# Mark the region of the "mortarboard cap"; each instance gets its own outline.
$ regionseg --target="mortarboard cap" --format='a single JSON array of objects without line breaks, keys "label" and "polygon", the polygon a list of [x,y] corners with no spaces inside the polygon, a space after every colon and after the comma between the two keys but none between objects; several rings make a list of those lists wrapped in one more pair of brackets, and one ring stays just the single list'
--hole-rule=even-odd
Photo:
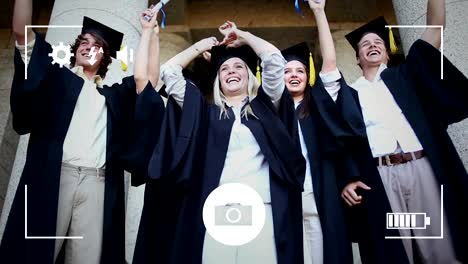
[{"label": "mortarboard cap", "polygon": [[283,56],[287,62],[291,61],[296,60],[304,64],[309,71],[309,83],[312,87],[314,85],[316,76],[313,58],[309,48],[306,42],[302,42],[300,43],[285,49],[281,51]]},{"label": "mortarboard cap", "polygon": [[260,72],[259,59],[257,55],[251,47],[247,45],[244,45],[240,47],[234,48],[227,47],[225,44],[220,46],[213,46],[211,50],[211,75],[216,75],[221,65],[228,59],[236,57],[242,59],[247,65],[250,70],[255,74],[257,79],[260,84],[261,80],[261,76]]},{"label": "mortarboard cap", "polygon": [[392,29],[386,27],[388,24],[384,17],[381,16],[358,28],[345,36],[348,41],[352,46],[355,50],[357,55],[359,50],[358,45],[363,36],[369,33],[374,33],[378,35],[385,43],[387,50],[390,54],[394,54],[398,51],[397,46],[396,40],[393,35]]},{"label": "mortarboard cap", "polygon": [[246,45],[236,48],[230,48],[224,45],[219,46],[213,46],[211,50],[211,69],[212,73],[216,73],[219,69],[222,64],[228,59],[236,57],[242,59],[247,65],[254,74],[257,68],[258,55],[257,55],[250,46]]},{"label": "mortarboard cap", "polygon": [[302,42],[300,43],[285,49],[281,51],[281,52],[283,56],[287,62],[295,60],[299,61],[305,65],[308,69],[310,64],[309,60],[310,52],[309,48],[306,43],[307,42]]},{"label": "mortarboard cap", "polygon": [[108,43],[110,51],[110,55],[115,58],[118,50],[120,50],[124,34],[109,27],[101,23],[86,16],[84,16],[83,21],[83,25],[81,34],[90,33],[88,32],[93,32],[99,35]]}]

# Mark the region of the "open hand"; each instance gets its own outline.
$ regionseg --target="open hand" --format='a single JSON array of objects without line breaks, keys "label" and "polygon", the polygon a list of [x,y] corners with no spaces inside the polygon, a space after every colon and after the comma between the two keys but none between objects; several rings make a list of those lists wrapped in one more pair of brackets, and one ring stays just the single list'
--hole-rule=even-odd
[{"label": "open hand", "polygon": [[227,21],[218,28],[220,33],[224,35],[224,38],[220,45],[225,45],[229,47],[238,47],[243,45],[244,43],[243,39],[239,36],[240,31],[237,27],[235,23],[230,21]]},{"label": "open hand", "polygon": [[351,206],[357,205],[361,203],[362,201],[362,196],[358,195],[355,191],[359,188],[361,188],[365,190],[370,190],[371,188],[362,182],[360,181],[357,181],[350,183],[345,186],[341,194],[341,196],[348,205]]}]

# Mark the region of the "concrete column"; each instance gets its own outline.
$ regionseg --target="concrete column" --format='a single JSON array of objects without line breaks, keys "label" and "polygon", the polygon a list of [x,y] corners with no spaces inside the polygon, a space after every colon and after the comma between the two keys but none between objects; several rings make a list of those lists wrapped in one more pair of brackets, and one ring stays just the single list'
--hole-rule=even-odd
[{"label": "concrete column", "polygon": [[337,65],[338,69],[342,72],[347,83],[350,84],[362,76],[362,72],[360,68],[357,64],[357,60],[355,54],[355,52],[351,45],[348,42],[344,36],[349,33],[354,29],[350,29],[348,30],[341,30],[333,31],[332,34],[334,41],[336,53],[337,61]]},{"label": "concrete column", "polygon": [[[465,76],[468,76],[468,52],[466,42],[468,38],[468,28],[466,25],[466,15],[468,12],[468,0],[446,0],[446,28],[444,32],[444,55],[459,69],[463,72]],[[427,0],[414,0],[410,1],[400,0],[393,0],[396,17],[399,25],[426,25],[426,18]],[[466,168],[468,169],[468,120],[467,119],[449,127],[449,133]],[[407,53],[412,43],[422,35],[423,29],[399,29],[405,53]]]},{"label": "concrete column", "polygon": [[[50,21],[50,25],[81,25],[84,15],[88,16],[117,30],[124,33],[123,45],[135,50],[138,45],[141,32],[141,26],[138,18],[140,13],[148,6],[148,0],[103,0],[99,1],[85,0],[78,1],[60,0],[56,0],[53,9]],[[5,201],[4,209],[1,216],[0,223],[0,236],[2,235],[11,206],[24,165],[26,157],[26,152],[29,135],[21,137],[17,148],[16,155]],[[49,43],[57,45],[60,41],[66,44],[72,44],[77,35],[81,32],[80,28],[53,29],[49,28],[46,38]],[[119,61],[114,60],[104,81],[107,84],[118,82],[124,77],[133,73],[133,65],[129,63],[127,72],[122,71]],[[130,188],[129,199],[132,200],[132,190]],[[126,181],[128,184],[128,175]]]},{"label": "concrete column", "polygon": [[9,29],[0,29],[0,213],[2,209],[6,195],[9,181],[13,165],[17,144],[18,144],[19,136],[13,131],[11,121],[11,116],[9,104],[10,90],[14,72],[13,59],[14,52],[13,47],[12,31]]}]

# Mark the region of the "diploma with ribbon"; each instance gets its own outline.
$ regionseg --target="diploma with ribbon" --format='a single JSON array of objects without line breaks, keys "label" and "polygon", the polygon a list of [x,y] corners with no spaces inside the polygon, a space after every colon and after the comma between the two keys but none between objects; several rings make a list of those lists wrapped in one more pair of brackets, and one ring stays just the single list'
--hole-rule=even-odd
[{"label": "diploma with ribbon", "polygon": [[[299,5],[300,0],[295,0],[295,1],[294,5],[297,13],[301,16],[303,16],[303,15],[300,8],[300,3]],[[322,1],[320,0],[314,0],[314,2],[319,3]],[[308,0],[301,0],[304,2],[308,2]]]},{"label": "diploma with ribbon", "polygon": [[[170,0],[161,0],[160,2],[155,5],[152,9],[154,12],[159,9],[161,12],[163,16],[162,18],[161,25],[162,28],[165,28],[165,25],[166,15],[163,9],[164,7]],[[145,15],[144,17],[148,22],[153,17]]]}]

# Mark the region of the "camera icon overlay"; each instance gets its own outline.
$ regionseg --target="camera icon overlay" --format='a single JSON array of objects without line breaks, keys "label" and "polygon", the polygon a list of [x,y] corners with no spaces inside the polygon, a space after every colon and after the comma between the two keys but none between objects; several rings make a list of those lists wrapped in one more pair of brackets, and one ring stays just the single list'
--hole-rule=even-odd
[{"label": "camera icon overlay", "polygon": [[263,228],[265,221],[265,209],[263,200],[259,194],[252,188],[247,185],[236,183],[230,183],[221,185],[210,193],[205,202],[203,209],[203,218],[204,224],[209,235],[217,241],[223,244],[233,246],[238,246],[246,244],[256,238]]},{"label": "camera icon overlay", "polygon": [[248,205],[242,205],[239,203],[235,203],[231,204],[227,204],[223,206],[215,206],[215,225],[219,226],[220,225],[252,225],[252,206]]}]

